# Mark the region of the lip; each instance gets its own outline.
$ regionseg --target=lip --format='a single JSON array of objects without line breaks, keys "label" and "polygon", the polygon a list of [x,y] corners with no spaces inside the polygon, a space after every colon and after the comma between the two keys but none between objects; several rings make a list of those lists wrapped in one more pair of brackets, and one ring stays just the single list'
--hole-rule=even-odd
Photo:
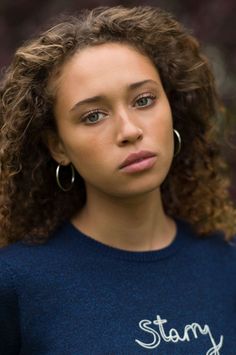
[{"label": "lip", "polygon": [[156,160],[156,154],[152,152],[148,151],[141,151],[139,152],[130,154],[124,161],[120,164],[119,169],[122,169],[122,171],[131,172],[136,172],[144,170],[151,168],[154,164]]}]

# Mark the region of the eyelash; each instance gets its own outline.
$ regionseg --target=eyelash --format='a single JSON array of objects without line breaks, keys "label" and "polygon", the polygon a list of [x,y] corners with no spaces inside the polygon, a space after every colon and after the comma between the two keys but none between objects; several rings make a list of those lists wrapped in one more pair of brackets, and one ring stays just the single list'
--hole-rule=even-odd
[{"label": "eyelash", "polygon": [[143,106],[144,107],[148,107],[152,105],[156,98],[156,96],[150,93],[146,94],[143,94],[141,95],[136,98],[136,102],[141,99],[144,98],[151,98],[153,100],[151,104]]},{"label": "eyelash", "polygon": [[[139,96],[135,99],[135,103],[136,102],[141,99],[144,98],[152,99],[152,102],[150,104],[142,106],[137,106],[142,109],[143,108],[152,106],[152,105],[156,99],[156,96],[152,94],[148,93],[150,94],[143,94]],[[89,112],[84,116],[81,119],[82,122],[86,122],[87,126],[88,125],[92,125],[97,123],[98,122],[100,122],[100,120],[97,120],[96,122],[92,123],[91,122],[89,123],[85,121],[90,117],[88,116],[90,116],[95,113],[104,113],[97,109]]]},{"label": "eyelash", "polygon": [[87,114],[81,118],[81,122],[84,122],[89,125],[96,124],[98,122],[100,121],[97,121],[93,123],[89,122],[91,123],[86,122],[86,121],[92,114],[97,113],[104,113],[102,112],[98,109],[90,111],[89,110],[88,114]]}]

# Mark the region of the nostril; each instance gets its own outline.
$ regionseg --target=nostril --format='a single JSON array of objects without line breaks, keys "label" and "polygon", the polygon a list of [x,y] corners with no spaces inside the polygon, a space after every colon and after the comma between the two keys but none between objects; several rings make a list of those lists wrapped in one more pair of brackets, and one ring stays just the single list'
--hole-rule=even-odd
[{"label": "nostril", "polygon": [[125,140],[122,141],[123,144],[125,144],[129,142],[126,138]]}]

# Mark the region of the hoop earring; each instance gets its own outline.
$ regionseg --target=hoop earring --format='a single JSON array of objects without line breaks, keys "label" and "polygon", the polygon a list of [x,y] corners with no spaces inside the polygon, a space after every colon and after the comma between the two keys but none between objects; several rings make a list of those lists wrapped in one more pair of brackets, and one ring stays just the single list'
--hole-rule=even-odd
[{"label": "hoop earring", "polygon": [[177,137],[178,141],[178,146],[177,150],[174,154],[174,157],[176,157],[179,153],[181,149],[181,143],[182,145],[181,137],[179,133],[176,129],[173,129],[174,132]]},{"label": "hoop earring", "polygon": [[56,180],[57,184],[62,191],[66,192],[70,191],[74,183],[75,177],[75,173],[74,168],[72,164],[70,164],[71,170],[71,183],[69,187],[67,188],[63,187],[60,181],[60,176],[59,178],[60,170],[61,166],[64,166],[60,164],[59,163],[56,169]]}]

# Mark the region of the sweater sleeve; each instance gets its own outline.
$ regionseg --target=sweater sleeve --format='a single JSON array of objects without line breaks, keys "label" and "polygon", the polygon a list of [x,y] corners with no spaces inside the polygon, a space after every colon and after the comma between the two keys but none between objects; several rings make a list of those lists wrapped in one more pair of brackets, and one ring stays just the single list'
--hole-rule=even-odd
[{"label": "sweater sleeve", "polygon": [[9,355],[15,355],[20,353],[20,328],[18,303],[18,299],[14,283],[13,273],[10,269],[2,260],[0,255],[0,354]]}]

